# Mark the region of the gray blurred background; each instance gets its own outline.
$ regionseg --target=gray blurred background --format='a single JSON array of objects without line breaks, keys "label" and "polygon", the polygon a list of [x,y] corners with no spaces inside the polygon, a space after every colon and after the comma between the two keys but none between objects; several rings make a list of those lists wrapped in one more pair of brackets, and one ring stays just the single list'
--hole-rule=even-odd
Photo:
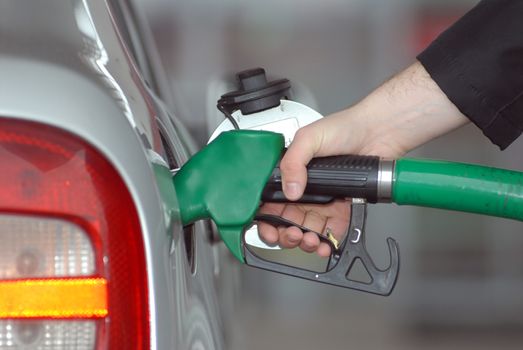
[{"label": "gray blurred background", "polygon": [[[277,275],[246,267],[242,268],[243,280],[242,296],[237,305],[230,349],[519,349],[523,348],[523,227],[521,223],[475,215],[389,205],[378,205],[371,208],[368,218],[368,247],[379,265],[386,267],[388,260],[385,238],[390,235],[399,241],[402,255],[402,269],[396,289],[389,298],[373,296]],[[272,77],[289,78],[295,88],[295,99],[311,106],[326,115],[354,103],[390,76],[412,63],[416,55],[443,29],[475,4],[476,0],[289,0],[285,1],[195,0],[144,0],[144,5],[175,95],[176,113],[186,122],[199,142],[203,144],[222,117],[214,108],[217,98],[229,88],[233,72],[262,65]],[[487,141],[475,127],[469,126],[432,142],[409,155],[479,163],[523,171],[523,138],[502,153]]]}]

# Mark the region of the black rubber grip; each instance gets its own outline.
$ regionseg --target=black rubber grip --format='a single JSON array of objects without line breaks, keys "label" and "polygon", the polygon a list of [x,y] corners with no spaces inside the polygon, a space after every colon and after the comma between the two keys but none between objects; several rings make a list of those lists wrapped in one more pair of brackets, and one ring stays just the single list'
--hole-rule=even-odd
[{"label": "black rubber grip", "polygon": [[[297,202],[306,203],[327,203],[335,199],[348,198],[363,198],[372,204],[377,202],[379,164],[380,160],[378,156],[362,156],[349,155],[345,156],[339,156],[315,158],[311,160],[307,167],[308,176],[306,189],[302,198]],[[281,173],[278,165],[273,171],[262,194],[262,201],[267,202],[288,202],[283,193],[282,188]]]}]

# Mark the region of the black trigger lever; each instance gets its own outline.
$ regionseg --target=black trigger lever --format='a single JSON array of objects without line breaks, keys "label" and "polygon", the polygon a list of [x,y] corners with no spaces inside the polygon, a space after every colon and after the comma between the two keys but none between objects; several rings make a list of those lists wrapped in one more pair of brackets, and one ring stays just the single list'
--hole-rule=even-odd
[{"label": "black trigger lever", "polygon": [[[397,281],[399,270],[399,247],[395,240],[391,238],[387,239],[390,257],[389,267],[383,270],[377,267],[365,247],[366,202],[353,199],[351,210],[351,219],[349,228],[345,237],[338,249],[334,250],[330,257],[325,272],[319,272],[266,260],[260,257],[244,243],[244,251],[245,261],[247,265],[271,271],[318,282],[385,296],[390,295]],[[272,215],[256,215],[255,220],[266,222],[275,226],[296,226],[306,233],[311,230],[278,216]],[[369,282],[358,281],[351,278],[351,272],[358,260],[362,263],[370,278]],[[319,237],[325,239],[325,235]]]}]

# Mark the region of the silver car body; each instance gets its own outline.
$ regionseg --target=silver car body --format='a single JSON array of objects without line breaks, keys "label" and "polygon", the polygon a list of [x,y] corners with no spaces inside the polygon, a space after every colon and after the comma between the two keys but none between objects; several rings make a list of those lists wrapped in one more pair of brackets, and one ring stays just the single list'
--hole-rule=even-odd
[{"label": "silver car body", "polygon": [[[78,136],[92,145],[114,165],[129,189],[138,211],[144,240],[148,277],[151,349],[224,349],[224,331],[228,323],[223,308],[232,305],[230,298],[234,297],[235,272],[222,266],[230,256],[223,250],[222,244],[213,244],[209,224],[204,222],[195,224],[193,233],[185,231],[176,215],[170,217],[167,207],[175,205],[174,188],[157,177],[154,167],[168,171],[177,164],[170,164],[162,147],[169,146],[178,165],[186,161],[195,148],[186,130],[168,111],[169,95],[146,25],[130,4],[124,1],[82,0],[50,0],[46,1],[19,0],[0,2],[0,117],[18,118],[55,126]],[[194,262],[189,261],[185,247],[184,234],[189,235]],[[163,142],[158,137],[158,128],[162,132]]]}]

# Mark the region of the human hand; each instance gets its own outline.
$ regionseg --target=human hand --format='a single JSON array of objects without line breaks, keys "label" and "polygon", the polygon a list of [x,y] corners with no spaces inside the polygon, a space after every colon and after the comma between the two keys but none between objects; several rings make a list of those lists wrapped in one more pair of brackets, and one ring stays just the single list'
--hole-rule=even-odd
[{"label": "human hand", "polygon": [[[290,146],[280,164],[282,175],[284,193],[290,201],[298,200],[302,195],[307,182],[306,164],[314,157],[350,154],[371,155],[394,159],[428,141],[468,122],[467,118],[453,105],[430,77],[421,64],[417,62],[385,83],[360,102],[350,108],[319,120],[298,130]],[[265,204],[261,211],[275,212],[290,220],[297,218],[295,222],[302,223],[314,217],[315,227],[331,228],[338,239],[344,234],[348,225],[348,213],[338,207],[339,203],[326,206],[307,206],[299,204],[289,204],[285,206],[274,204]],[[265,224],[260,227],[260,237],[268,243],[280,242],[285,248],[298,246],[307,251],[317,251],[320,256],[330,256],[330,247],[326,244],[322,245],[309,234],[304,235],[296,227],[272,229]],[[336,229],[327,225],[331,222],[340,223],[342,219],[341,215],[345,215],[345,228],[336,224]]]}]

